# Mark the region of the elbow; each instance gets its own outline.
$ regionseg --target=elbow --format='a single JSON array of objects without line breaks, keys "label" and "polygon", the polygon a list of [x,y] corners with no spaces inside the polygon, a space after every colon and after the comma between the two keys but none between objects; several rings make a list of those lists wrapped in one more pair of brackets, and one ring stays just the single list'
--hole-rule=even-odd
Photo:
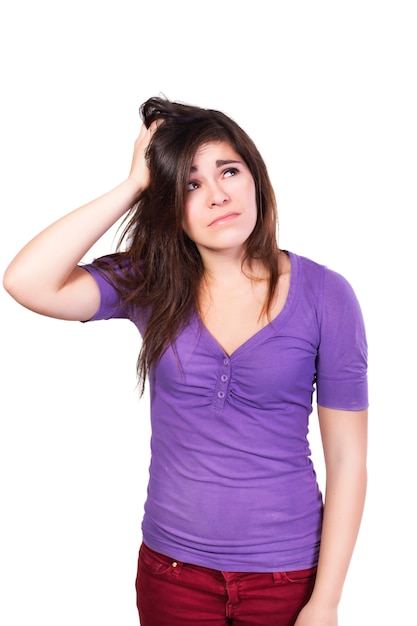
[{"label": "elbow", "polygon": [[31,280],[19,274],[12,265],[5,270],[3,277],[3,287],[10,296],[20,304],[26,306],[27,298],[31,291]]},{"label": "elbow", "polygon": [[10,295],[15,298],[16,288],[15,279],[14,281],[13,271],[10,270],[9,266],[4,273],[3,278],[3,287],[9,295]]}]

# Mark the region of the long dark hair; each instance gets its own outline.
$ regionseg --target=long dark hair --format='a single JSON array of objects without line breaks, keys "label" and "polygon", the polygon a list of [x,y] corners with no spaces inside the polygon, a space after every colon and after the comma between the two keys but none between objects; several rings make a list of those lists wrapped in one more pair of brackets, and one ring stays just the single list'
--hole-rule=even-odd
[{"label": "long dark hair", "polygon": [[[246,243],[244,263],[250,264],[253,259],[261,259],[269,274],[269,287],[263,313],[270,310],[278,279],[277,214],[275,197],[265,164],[254,143],[243,129],[222,112],[170,101],[161,97],[153,97],[140,106],[140,115],[146,127],[159,120],[163,121],[156,130],[148,147],[146,156],[150,173],[149,183],[127,215],[116,255],[112,255],[112,264],[105,263],[110,276],[125,302],[147,308],[146,327],[137,363],[138,377],[143,390],[149,368],[156,363],[168,346],[174,344],[175,339],[198,304],[198,295],[204,268],[201,257],[195,244],[185,233],[182,227],[183,215],[190,172],[195,153],[202,144],[220,141],[228,142],[248,166],[255,183],[258,214],[256,225]],[[126,271],[112,270],[113,261],[118,267],[126,265]]]}]

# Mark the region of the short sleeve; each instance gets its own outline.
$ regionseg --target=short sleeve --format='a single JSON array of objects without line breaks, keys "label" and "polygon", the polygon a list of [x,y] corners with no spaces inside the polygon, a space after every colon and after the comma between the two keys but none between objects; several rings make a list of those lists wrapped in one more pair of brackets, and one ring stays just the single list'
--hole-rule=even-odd
[{"label": "short sleeve", "polygon": [[122,302],[121,297],[115,287],[110,276],[102,266],[98,267],[98,263],[94,262],[93,263],[79,266],[83,269],[89,272],[96,282],[99,288],[100,294],[100,304],[96,314],[87,321],[91,321],[116,318],[130,318],[129,309]]},{"label": "short sleeve", "polygon": [[324,276],[320,320],[320,341],[317,359],[317,373],[316,377],[317,403],[324,407],[342,410],[362,410],[368,407],[368,395],[367,362],[368,352],[365,327],[362,312],[356,296],[351,286],[346,279],[336,272],[326,269]]}]

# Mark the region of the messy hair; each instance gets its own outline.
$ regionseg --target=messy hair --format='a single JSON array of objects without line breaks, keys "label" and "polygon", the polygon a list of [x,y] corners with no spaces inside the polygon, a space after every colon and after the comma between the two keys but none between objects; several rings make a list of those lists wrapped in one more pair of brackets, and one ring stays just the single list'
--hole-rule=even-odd
[{"label": "messy hair", "polygon": [[[239,125],[222,112],[172,101],[161,97],[152,97],[140,106],[140,115],[147,129],[154,122],[160,121],[147,148],[146,158],[149,169],[149,184],[141,193],[136,203],[127,214],[116,254],[112,256],[119,269],[108,270],[125,303],[147,308],[147,315],[142,344],[137,363],[138,377],[143,389],[147,374],[169,345],[173,346],[177,336],[198,306],[198,294],[204,272],[203,262],[196,245],[183,230],[183,218],[190,173],[195,154],[199,147],[210,142],[228,142],[249,168],[255,183],[257,210],[257,222],[247,241],[242,265],[250,268],[253,260],[260,259],[269,274],[269,286],[263,312],[269,313],[278,279],[277,213],[275,196],[264,161],[254,143]],[[122,266],[127,267],[126,271],[119,272]]]}]

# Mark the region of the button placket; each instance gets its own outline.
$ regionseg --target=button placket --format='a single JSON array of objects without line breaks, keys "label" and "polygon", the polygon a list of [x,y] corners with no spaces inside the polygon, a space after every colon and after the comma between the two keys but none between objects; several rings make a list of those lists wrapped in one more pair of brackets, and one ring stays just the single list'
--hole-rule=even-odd
[{"label": "button placket", "polygon": [[224,354],[222,358],[221,364],[219,370],[219,376],[215,393],[216,401],[215,403],[218,410],[222,410],[226,401],[228,386],[230,378],[230,360],[228,356]]}]

